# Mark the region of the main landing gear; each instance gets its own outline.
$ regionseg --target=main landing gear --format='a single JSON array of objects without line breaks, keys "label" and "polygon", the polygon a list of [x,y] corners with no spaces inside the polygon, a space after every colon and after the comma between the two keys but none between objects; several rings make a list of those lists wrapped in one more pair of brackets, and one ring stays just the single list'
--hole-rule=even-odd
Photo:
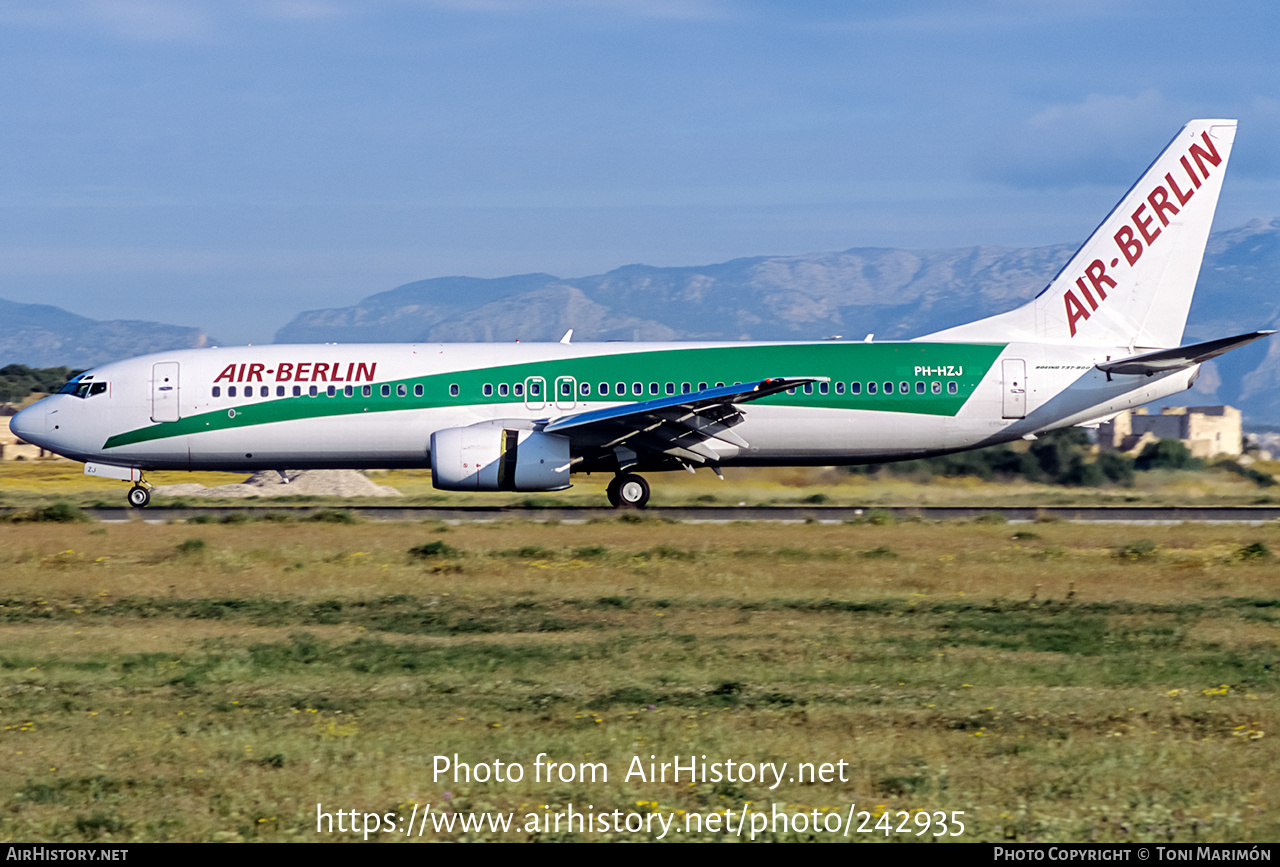
[{"label": "main landing gear", "polygon": [[128,491],[127,498],[130,506],[137,508],[145,508],[149,503],[151,494],[150,491],[150,485],[142,479]]},{"label": "main landing gear", "polygon": [[650,495],[650,489],[648,484],[640,475],[628,474],[618,474],[608,485],[607,494],[609,501],[614,507],[629,508],[643,508],[648,502]]}]

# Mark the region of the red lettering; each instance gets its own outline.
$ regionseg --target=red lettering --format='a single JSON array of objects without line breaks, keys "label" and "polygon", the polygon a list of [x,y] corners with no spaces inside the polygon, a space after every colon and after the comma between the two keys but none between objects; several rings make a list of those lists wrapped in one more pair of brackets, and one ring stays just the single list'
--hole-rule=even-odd
[{"label": "red lettering", "polygon": [[214,383],[215,383],[225,380],[233,382],[236,370],[236,365],[233,363],[224,368],[220,374],[215,378]]},{"label": "red lettering", "polygon": [[349,362],[347,368],[345,379],[345,381],[351,382],[353,378],[354,362]]},{"label": "red lettering", "polygon": [[298,363],[296,369],[295,380],[300,382],[309,381],[311,373],[311,363]]},{"label": "red lettering", "polygon": [[1160,220],[1163,226],[1169,226],[1169,220],[1165,215],[1166,211],[1173,215],[1179,214],[1179,208],[1168,201],[1168,192],[1163,186],[1158,186],[1148,195],[1147,200],[1153,211]]},{"label": "red lettering", "polygon": [[1074,337],[1076,333],[1076,323],[1082,319],[1087,320],[1090,315],[1083,305],[1069,288],[1064,295],[1065,306],[1070,332],[1070,336]]},{"label": "red lettering", "polygon": [[1171,172],[1165,175],[1166,181],[1172,189],[1180,205],[1185,205],[1194,193],[1194,189],[1189,189],[1184,195],[1172,178]]},{"label": "red lettering", "polygon": [[1199,177],[1192,168],[1186,156],[1180,157],[1180,162],[1187,174],[1190,178],[1197,189],[1202,185],[1202,183]]},{"label": "red lettering", "polygon": [[239,367],[238,373],[236,379],[237,382],[240,382],[244,380],[244,373],[246,365],[242,363]]},{"label": "red lettering", "polygon": [[329,363],[315,363],[313,377],[313,381],[327,381],[327,376],[329,367]]},{"label": "red lettering", "polygon": [[1132,230],[1127,224],[1115,233],[1114,239],[1130,265],[1136,263],[1142,254],[1143,250],[1142,243],[1135,238]]},{"label": "red lettering", "polygon": [[1085,285],[1083,278],[1077,278],[1076,284],[1093,311],[1098,309],[1098,303]]},{"label": "red lettering", "polygon": [[330,375],[330,382],[341,382],[346,381],[340,376],[341,364],[339,363],[334,363],[331,368],[332,372]]},{"label": "red lettering", "polygon": [[356,380],[362,380],[372,382],[375,374],[376,363],[371,364],[359,363],[356,369]]},{"label": "red lettering", "polygon": [[1145,220],[1140,216],[1146,208],[1145,202],[1138,209],[1133,212],[1132,217],[1134,223],[1149,247],[1162,231],[1157,227],[1153,233],[1147,230],[1154,223],[1154,218],[1148,216]]},{"label": "red lettering", "polygon": [[293,370],[293,363],[280,363],[277,368],[276,378],[277,382],[288,382],[292,378]]},{"label": "red lettering", "polygon": [[1221,162],[1221,158],[1210,138],[1207,130],[1200,136],[1210,151],[1206,151],[1197,144],[1192,144],[1189,153],[1195,159],[1197,166],[1203,174],[1204,178],[1208,179],[1210,172],[1204,167],[1204,159],[1208,160],[1212,166],[1217,167]]},{"label": "red lettering", "polygon": [[1105,274],[1105,264],[1100,260],[1094,260],[1086,269],[1086,274],[1094,290],[1103,301],[1107,298],[1107,293],[1102,287],[1103,282],[1113,289],[1116,288],[1116,283],[1110,277]]},{"label": "red lettering", "polygon": [[262,381],[262,372],[266,365],[259,363],[253,363],[248,366],[246,381]]}]

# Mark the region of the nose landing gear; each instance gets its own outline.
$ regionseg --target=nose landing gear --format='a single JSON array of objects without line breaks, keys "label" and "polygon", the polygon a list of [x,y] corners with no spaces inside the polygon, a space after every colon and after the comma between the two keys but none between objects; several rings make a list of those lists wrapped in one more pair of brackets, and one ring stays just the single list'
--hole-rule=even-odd
[{"label": "nose landing gear", "polygon": [[648,502],[650,495],[650,489],[648,484],[640,475],[628,474],[618,474],[608,485],[607,494],[610,504],[617,508],[643,508]]}]

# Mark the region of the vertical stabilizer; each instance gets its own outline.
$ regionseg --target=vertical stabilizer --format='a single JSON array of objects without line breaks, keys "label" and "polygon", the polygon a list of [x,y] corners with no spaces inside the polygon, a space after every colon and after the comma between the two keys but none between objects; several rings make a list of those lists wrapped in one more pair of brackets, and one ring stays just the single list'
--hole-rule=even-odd
[{"label": "vertical stabilizer", "polygon": [[1180,343],[1236,130],[1236,120],[1202,118],[1186,125],[1046,288],[1027,305],[1002,314],[932,334],[921,340],[1016,341],[1153,348],[1174,347]]}]

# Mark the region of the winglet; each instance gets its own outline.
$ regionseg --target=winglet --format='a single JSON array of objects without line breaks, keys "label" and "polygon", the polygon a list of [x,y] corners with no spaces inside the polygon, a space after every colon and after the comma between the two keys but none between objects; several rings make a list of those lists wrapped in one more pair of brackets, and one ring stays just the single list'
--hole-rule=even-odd
[{"label": "winglet", "polygon": [[573,333],[573,329],[569,328],[559,342],[560,344],[567,345],[571,344],[571,340]]}]

